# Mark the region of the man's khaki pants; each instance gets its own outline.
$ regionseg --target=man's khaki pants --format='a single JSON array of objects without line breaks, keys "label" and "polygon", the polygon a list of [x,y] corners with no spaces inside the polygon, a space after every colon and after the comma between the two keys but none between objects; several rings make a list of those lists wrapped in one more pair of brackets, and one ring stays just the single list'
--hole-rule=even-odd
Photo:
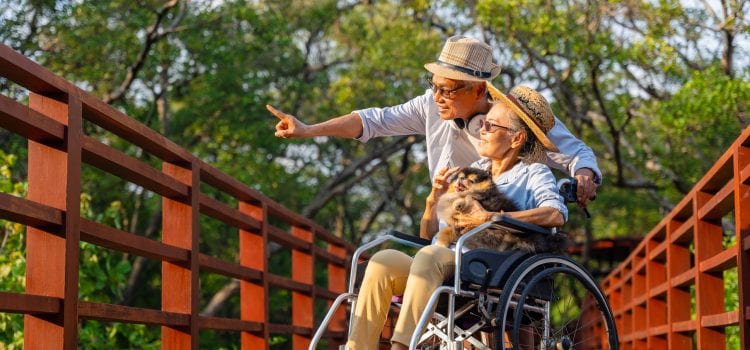
[{"label": "man's khaki pants", "polygon": [[349,350],[376,349],[389,309],[392,296],[403,295],[403,302],[391,341],[408,345],[423,311],[433,292],[448,278],[452,276],[455,268],[455,251],[441,246],[431,245],[420,249],[413,259],[404,253],[394,250],[384,250],[377,253],[371,258],[366,269],[356,304],[350,337],[346,345]]}]

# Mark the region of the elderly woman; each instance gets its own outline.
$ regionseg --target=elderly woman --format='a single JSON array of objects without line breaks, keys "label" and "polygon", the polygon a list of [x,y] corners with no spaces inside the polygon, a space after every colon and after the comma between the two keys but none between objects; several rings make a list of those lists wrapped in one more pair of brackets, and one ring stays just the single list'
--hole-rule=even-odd
[{"label": "elderly woman", "polygon": [[[502,213],[509,217],[546,227],[560,226],[566,221],[567,209],[555,185],[555,179],[550,169],[541,162],[547,150],[558,150],[545,134],[554,126],[554,117],[549,105],[542,95],[529,87],[517,86],[506,96],[487,82],[491,96],[495,102],[482,124],[478,149],[483,158],[471,165],[489,171],[497,188],[514,202],[520,211]],[[394,250],[382,250],[372,257],[367,267],[356,305],[351,335],[347,344],[348,349],[375,349],[386,318],[392,296],[403,294],[403,303],[392,338],[392,349],[405,349],[431,294],[447,278],[452,276],[454,269],[454,253],[451,249],[436,245],[431,245],[421,249],[413,259],[404,253]],[[438,230],[438,221],[435,211],[436,204],[447,188],[447,178],[459,169],[444,168],[436,175],[421,223],[420,234],[423,238],[432,238]],[[478,206],[463,222],[468,225],[476,225],[489,220],[493,214]]]}]

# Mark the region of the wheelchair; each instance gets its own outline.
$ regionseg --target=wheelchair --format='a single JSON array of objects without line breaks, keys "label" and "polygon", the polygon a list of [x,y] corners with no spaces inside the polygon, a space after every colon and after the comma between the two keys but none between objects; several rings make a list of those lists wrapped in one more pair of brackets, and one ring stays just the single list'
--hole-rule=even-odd
[{"label": "wheelchair", "polygon": [[[618,339],[613,315],[605,297],[592,277],[584,268],[567,256],[551,253],[500,252],[486,249],[475,249],[462,253],[462,248],[467,239],[493,225],[500,225],[519,234],[537,233],[548,234],[553,230],[497,215],[490,221],[476,227],[459,238],[455,247],[455,272],[453,278],[434,291],[411,339],[409,349],[441,350],[468,349],[552,349],[556,350],[585,349],[618,349]],[[357,297],[355,286],[358,274],[357,263],[362,253],[387,241],[391,241],[415,247],[421,247],[431,243],[421,238],[391,230],[357,249],[353,255],[348,292],[341,294],[333,303],[314,336],[310,345],[311,350],[315,348],[337,309],[347,300],[351,305],[350,323]],[[579,330],[596,325],[597,333],[586,335]],[[584,309],[598,310],[584,320],[582,313]]]}]

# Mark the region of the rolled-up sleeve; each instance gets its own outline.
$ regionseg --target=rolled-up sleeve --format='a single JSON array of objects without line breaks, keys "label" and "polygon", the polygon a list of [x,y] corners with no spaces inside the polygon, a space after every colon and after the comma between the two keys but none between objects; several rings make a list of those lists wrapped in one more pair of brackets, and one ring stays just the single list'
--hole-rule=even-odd
[{"label": "rolled-up sleeve", "polygon": [[540,163],[534,163],[528,167],[529,175],[527,185],[529,190],[533,195],[536,207],[550,207],[558,210],[564,217],[566,223],[568,219],[568,210],[563,198],[559,193],[556,183],[556,180],[552,172],[547,166]]},{"label": "rolled-up sleeve", "polygon": [[359,115],[362,120],[363,128],[362,135],[357,139],[363,143],[374,137],[404,135],[412,135],[419,134],[424,135],[426,131],[426,106],[429,95],[425,94],[399,105],[381,108],[370,108],[353,111]]},{"label": "rolled-up sleeve", "polygon": [[596,175],[597,184],[601,184],[602,178],[602,174],[600,170],[593,150],[579,139],[574,136],[559,119],[555,118],[555,126],[547,133],[550,140],[559,148],[560,152],[556,153],[549,152],[548,156],[551,162],[547,165],[563,170],[571,176],[574,176],[576,171],[583,168],[590,168]]}]

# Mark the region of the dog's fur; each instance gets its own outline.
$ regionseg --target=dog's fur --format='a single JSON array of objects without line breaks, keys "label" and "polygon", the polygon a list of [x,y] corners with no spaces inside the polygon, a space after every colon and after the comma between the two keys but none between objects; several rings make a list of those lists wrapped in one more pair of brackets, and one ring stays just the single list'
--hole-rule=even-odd
[{"label": "dog's fur", "polygon": [[[518,207],[508,198],[497,189],[489,172],[478,168],[465,167],[459,170],[451,181],[447,193],[440,198],[437,204],[437,216],[449,225],[438,232],[437,237],[437,244],[447,247],[461,236],[477,226],[458,226],[459,222],[467,222],[466,218],[470,218],[472,209],[478,205],[490,212],[511,211],[517,211]],[[493,226],[473,236],[466,241],[465,246],[470,249],[481,248],[486,248],[500,251],[521,250],[529,252],[556,251],[561,251],[568,243],[567,235],[562,233],[547,234],[523,233],[517,233],[507,228],[500,226]]]}]

